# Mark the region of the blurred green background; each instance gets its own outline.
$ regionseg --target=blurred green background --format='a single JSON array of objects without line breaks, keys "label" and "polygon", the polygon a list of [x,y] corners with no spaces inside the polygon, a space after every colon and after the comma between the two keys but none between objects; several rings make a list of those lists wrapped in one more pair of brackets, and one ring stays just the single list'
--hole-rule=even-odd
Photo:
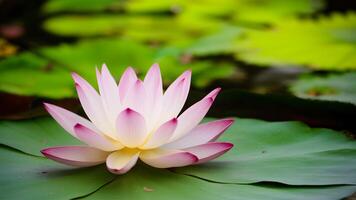
[{"label": "blurred green background", "polygon": [[[53,101],[66,107],[72,108],[76,106],[76,95],[69,72],[76,71],[95,85],[95,67],[106,63],[114,75],[118,79],[125,68],[130,65],[142,76],[151,65],[156,62],[160,64],[166,86],[187,68],[193,69],[193,92],[190,99],[195,100],[200,94],[220,85],[227,92],[223,93],[215,115],[234,115],[277,120],[286,120],[295,119],[305,121],[310,124],[327,125],[338,128],[352,126],[343,123],[355,116],[356,92],[356,6],[350,1],[324,0],[184,0],[47,0],[28,1],[24,0],[1,0],[0,5],[0,76],[1,118],[25,118],[42,114],[41,101]],[[321,100],[317,101],[301,100],[299,98]],[[329,114],[325,119],[325,112]]]}]

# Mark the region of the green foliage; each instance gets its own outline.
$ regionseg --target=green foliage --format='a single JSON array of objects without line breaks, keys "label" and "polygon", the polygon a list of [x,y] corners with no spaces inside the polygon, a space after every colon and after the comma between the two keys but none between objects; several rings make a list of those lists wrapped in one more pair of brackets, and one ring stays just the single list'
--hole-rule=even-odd
[{"label": "green foliage", "polygon": [[[78,197],[93,193],[85,198],[94,199],[112,199],[120,196],[121,199],[215,199],[219,198],[230,199],[274,199],[308,200],[321,199],[329,200],[340,199],[351,194],[356,188],[356,144],[341,133],[325,129],[311,129],[300,123],[290,122],[282,122],[274,123],[248,119],[236,119],[236,123],[225,133],[222,140],[235,143],[234,149],[219,159],[206,164],[183,168],[177,168],[174,172],[163,169],[154,169],[147,166],[138,165],[126,175],[118,176],[110,175],[103,166],[82,169],[70,168],[38,156],[40,149],[54,145],[66,145],[79,143],[62,130],[52,119],[46,118],[37,119],[17,122],[4,121],[0,122],[0,139],[1,143],[12,148],[1,147],[0,151],[1,185],[0,194],[2,199],[66,199]],[[289,184],[263,184],[258,182],[272,182]],[[236,183],[234,184],[220,184],[222,183]],[[350,186],[340,186],[346,184]]]},{"label": "green foliage", "polygon": [[174,80],[178,75],[188,68],[193,69],[193,84],[198,87],[204,87],[214,80],[230,76],[234,71],[234,66],[226,62],[198,61],[192,60],[189,56],[184,60],[184,52],[179,48],[174,47],[170,48],[158,48],[148,47],[139,43],[130,40],[116,39],[112,38],[108,39],[85,40],[74,44],[65,44],[54,47],[49,47],[41,48],[36,50],[37,54],[29,53],[25,53],[10,57],[0,62],[0,90],[21,95],[36,96],[55,98],[73,97],[76,95],[71,77],[69,72],[76,72],[84,77],[92,84],[96,85],[95,67],[100,67],[103,63],[107,64],[115,78],[118,80],[123,71],[129,66],[134,67],[137,72],[142,76],[155,61],[160,64],[164,81],[167,85]]},{"label": "green foliage", "polygon": [[302,98],[307,98],[323,100],[337,101],[351,103],[356,104],[356,73],[354,72],[347,73],[338,75],[331,75],[326,77],[312,76],[313,75],[303,77],[295,82],[291,85],[290,90],[293,94]]},{"label": "green foliage", "polygon": [[240,48],[236,57],[250,63],[262,65],[270,65],[285,66],[286,64],[297,65],[302,65],[316,69],[342,70],[349,69],[356,69],[356,57],[352,55],[356,53],[356,13],[350,13],[346,15],[335,14],[329,17],[322,17],[316,20],[304,19],[306,20],[292,20],[282,21],[276,26],[267,31],[249,31],[246,35],[247,38],[236,43]]},{"label": "green foliage", "polygon": [[70,0],[50,0],[45,4],[44,8],[43,8],[45,12],[49,12],[68,11],[98,11],[106,9],[117,9],[119,8],[121,3],[119,2],[122,0],[99,0],[101,1],[93,0],[74,0],[76,1]]},{"label": "green foliage", "polygon": [[31,96],[41,96],[53,98],[61,98],[73,96],[75,95],[69,72],[55,64],[32,53],[24,53],[17,56],[10,57],[0,62],[0,90],[12,93]]}]

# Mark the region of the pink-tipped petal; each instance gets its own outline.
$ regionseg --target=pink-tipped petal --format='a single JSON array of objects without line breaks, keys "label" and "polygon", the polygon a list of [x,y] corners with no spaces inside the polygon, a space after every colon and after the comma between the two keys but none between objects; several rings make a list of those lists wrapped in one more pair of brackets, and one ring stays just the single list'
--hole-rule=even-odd
[{"label": "pink-tipped petal", "polygon": [[221,88],[217,88],[212,91],[207,95],[206,96],[205,98],[212,98],[214,101],[217,95],[218,95],[221,90]]},{"label": "pink-tipped petal", "polygon": [[[163,88],[161,74],[160,69],[158,64],[153,64],[147,73],[144,79],[144,84],[146,91],[147,113],[146,117],[147,123],[148,125],[155,124],[160,114],[162,97],[163,97]],[[154,127],[148,127],[148,130],[152,130],[150,129]]]},{"label": "pink-tipped petal", "polygon": [[130,148],[134,148],[139,146],[143,144],[146,138],[147,134],[146,128],[146,124],[145,120],[142,115],[141,115],[137,112],[129,108],[127,109],[126,109],[120,113],[117,119],[116,125],[117,129],[117,137],[122,144]]},{"label": "pink-tipped petal", "polygon": [[103,104],[103,108],[104,107],[109,120],[112,125],[114,125],[116,119],[121,107],[120,104],[120,100],[119,96],[118,87],[114,78],[113,77],[105,64],[103,64],[101,71],[101,75],[98,70],[97,73],[97,79],[100,93]]},{"label": "pink-tipped petal", "polygon": [[44,149],[40,152],[48,158],[60,163],[73,166],[86,167],[97,165],[105,162],[107,155],[108,157],[108,152],[102,151],[91,147],[81,146],[66,146],[62,147],[55,147]]},{"label": "pink-tipped petal", "polygon": [[168,120],[178,116],[179,113],[183,107],[187,98],[189,91],[191,79],[191,71],[187,70],[172,83],[168,88],[164,94],[163,97],[162,101],[161,122],[164,122]]},{"label": "pink-tipped petal", "polygon": [[113,126],[109,123],[106,115],[99,95],[98,94],[94,95],[89,92],[84,90],[79,84],[76,84],[76,87],[79,99],[84,110],[88,117],[99,130],[104,133],[111,137],[115,137],[115,131]]},{"label": "pink-tipped petal", "polygon": [[76,133],[75,135],[74,128],[75,124],[79,123],[93,130],[97,131],[96,127],[89,121],[86,119],[74,113],[62,108],[48,103],[44,103],[45,108],[52,117],[69,133],[73,136],[77,138]]},{"label": "pink-tipped petal", "polygon": [[211,142],[213,143],[209,143],[193,147],[185,149],[183,150],[189,152],[195,155],[199,158],[199,161],[195,164],[198,164],[209,161],[218,157],[225,153],[233,147],[233,145],[232,143],[222,142]]},{"label": "pink-tipped petal", "polygon": [[173,134],[178,122],[176,118],[173,118],[173,119],[165,123],[158,128],[149,138],[145,144],[141,147],[139,148],[144,149],[152,149],[160,146],[168,141],[172,135]]},{"label": "pink-tipped petal", "polygon": [[132,88],[131,87],[136,81],[138,79],[136,74],[132,67],[128,67],[125,71],[121,77],[120,81],[118,86],[119,90],[120,101],[122,102],[124,99],[127,93],[128,89]]},{"label": "pink-tipped petal", "polygon": [[120,143],[112,139],[98,133],[81,124],[77,124],[74,126],[74,130],[78,138],[79,139],[83,142],[92,147],[100,149],[104,151],[112,151],[116,150],[124,148],[123,147]]},{"label": "pink-tipped petal", "polygon": [[182,137],[186,134],[190,132],[195,126],[197,126],[204,117],[210,108],[213,102],[214,101],[212,97],[206,97],[201,100],[190,107],[185,111],[178,117],[179,122],[180,122],[176,129],[174,134],[170,141],[173,141],[178,139]]},{"label": "pink-tipped petal", "polygon": [[156,150],[145,151],[140,154],[140,159],[147,164],[154,167],[159,168],[164,168],[181,167],[193,164],[197,162],[198,160],[197,156],[188,152],[183,151],[171,150],[164,150],[154,149]]},{"label": "pink-tipped petal", "polygon": [[181,149],[199,145],[214,141],[230,126],[231,126],[234,121],[234,119],[220,119],[222,120],[218,120],[206,123],[199,125],[196,127],[191,131],[181,138],[168,144],[164,145],[165,147],[173,149]]},{"label": "pink-tipped petal", "polygon": [[141,80],[137,79],[136,81],[127,92],[127,93],[123,101],[123,106],[126,108],[130,108],[136,111],[142,115],[145,116],[147,108],[146,105],[146,91],[143,83]]},{"label": "pink-tipped petal", "polygon": [[139,152],[123,150],[119,151],[117,151],[109,155],[106,161],[106,164],[109,171],[116,174],[123,174],[127,172],[135,165],[137,161],[139,156]]}]

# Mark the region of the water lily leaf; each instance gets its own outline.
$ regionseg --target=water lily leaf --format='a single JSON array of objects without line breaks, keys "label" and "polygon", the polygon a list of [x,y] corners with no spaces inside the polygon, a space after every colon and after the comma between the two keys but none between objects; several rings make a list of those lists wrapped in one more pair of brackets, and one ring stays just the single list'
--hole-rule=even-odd
[{"label": "water lily leaf", "polygon": [[100,36],[114,35],[123,36],[137,41],[141,41],[153,43],[187,43],[187,41],[214,30],[219,26],[218,22],[211,20],[205,23],[201,23],[202,20],[198,18],[186,18],[178,16],[142,15],[94,15],[90,16],[78,15],[64,15],[48,19],[44,24],[45,29],[55,34],[67,36]]},{"label": "water lily leaf", "polygon": [[337,101],[351,103],[356,104],[356,84],[354,80],[356,80],[356,73],[354,72],[347,73],[338,75],[331,75],[326,77],[312,76],[313,75],[303,77],[293,83],[290,87],[291,92],[298,96],[302,98],[307,98],[324,100]]},{"label": "water lily leaf", "polygon": [[322,17],[317,20],[312,20],[308,19],[302,20],[289,20],[283,21],[268,31],[251,31],[246,34],[246,39],[240,41],[235,44],[241,47],[236,55],[236,57],[250,63],[262,65],[267,65],[286,66],[286,64],[297,65],[302,65],[316,69],[342,70],[349,69],[356,69],[356,59],[354,55],[356,51],[356,13],[350,13],[346,15],[335,14],[329,17]]},{"label": "water lily leaf", "polygon": [[119,9],[120,7],[121,2],[117,0],[103,0],[99,1],[93,0],[78,0],[74,1],[70,0],[50,0],[44,5],[43,10],[46,12],[70,11],[98,11],[110,8],[111,9]]},{"label": "water lily leaf", "polygon": [[[257,120],[247,119],[236,119],[235,123],[224,135],[221,141],[229,141],[235,144],[235,148],[219,159],[202,165],[174,169],[179,173],[187,174],[218,182],[233,183],[256,183],[264,181],[285,183],[292,185],[325,185],[356,184],[356,143],[346,137],[341,133],[325,129],[312,129],[300,123],[292,122],[282,122],[274,123]],[[0,139],[1,143],[31,154],[38,155],[40,149],[54,145],[63,145],[72,144],[76,142],[74,138],[67,137],[63,130],[56,125],[54,120],[39,119],[17,122],[2,122],[0,125]],[[56,134],[61,134],[61,136],[56,136]]]},{"label": "water lily leaf", "polygon": [[106,183],[112,180],[115,177],[107,171],[105,167],[101,166],[83,169],[74,169],[70,167],[59,165],[44,158],[24,154],[4,147],[0,147],[0,183],[2,186],[0,190],[0,199],[70,199],[88,194],[94,191]]},{"label": "water lily leaf", "polygon": [[149,67],[154,62],[152,59],[154,52],[149,48],[141,44],[129,40],[115,39],[111,39],[85,40],[71,45],[65,44],[54,47],[43,48],[38,50],[41,55],[48,59],[61,65],[69,71],[74,71],[86,78],[90,82],[94,84],[96,83],[95,67],[100,67],[105,62],[118,80],[119,77],[127,66],[133,66],[138,72]]},{"label": "water lily leaf", "polygon": [[25,120],[19,123],[11,121],[0,121],[0,144],[6,145],[19,150],[23,152],[37,156],[42,156],[40,150],[46,147],[52,146],[71,145],[75,145],[82,144],[81,142],[73,137],[69,134],[62,128],[51,118],[39,118],[37,119]]},{"label": "water lily leaf", "polygon": [[73,88],[73,84],[71,80],[69,71],[64,70],[56,64],[54,64],[49,61],[31,53],[24,53],[17,56],[10,57],[4,60],[0,61],[0,90],[11,93],[32,96],[43,96],[53,98],[61,98],[74,96],[75,92]]},{"label": "water lily leaf", "polygon": [[333,200],[348,196],[356,189],[356,186],[312,187],[314,188],[302,187],[271,186],[222,184],[213,183],[187,176],[176,174],[164,169],[156,169],[145,166],[138,166],[128,174],[116,177],[113,183],[112,181],[115,176],[111,174],[102,166],[79,169],[70,169],[70,168],[40,157],[36,157],[11,150],[4,147],[0,147],[0,164],[1,174],[0,182],[2,186],[0,190],[0,199],[71,199],[79,197],[88,197],[84,199],[114,199],[118,197],[122,199],[180,199],[184,198],[195,199],[215,199],[219,198],[240,200],[245,199],[274,199],[272,200],[284,199],[299,200],[303,199],[311,200],[318,199]]},{"label": "water lily leaf", "polygon": [[235,5],[236,9],[237,8],[234,16],[234,20],[238,22],[242,21],[264,23],[270,23],[274,24],[283,19],[290,18],[294,18],[295,16],[309,14],[315,12],[323,7],[323,0],[304,0],[294,1],[272,0],[259,0],[255,1],[247,0],[239,0]]},{"label": "water lily leaf", "polygon": [[76,95],[71,77],[69,72],[77,72],[94,85],[96,84],[95,66],[99,67],[104,63],[106,63],[117,80],[127,66],[132,66],[140,74],[147,71],[150,66],[157,61],[160,64],[165,83],[167,84],[171,82],[181,73],[188,68],[194,69],[194,75],[193,84],[198,87],[202,87],[217,79],[230,76],[234,71],[234,65],[226,62],[204,61],[194,61],[190,57],[184,58],[184,52],[179,48],[154,48],[129,40],[112,38],[108,39],[85,40],[74,44],[67,44],[51,47],[46,47],[36,50],[37,54],[29,53],[23,53],[0,61],[0,90],[21,95],[29,95],[54,98],[75,97]]},{"label": "water lily leaf", "polygon": [[236,51],[235,39],[236,41],[243,33],[242,29],[238,27],[226,27],[216,33],[203,37],[202,37],[187,47],[185,50],[188,53],[199,56],[215,55],[224,54],[230,54]]},{"label": "water lily leaf", "polygon": [[[207,200],[226,199],[241,200],[252,199],[256,200],[263,199],[279,200],[286,199],[295,200],[300,199],[308,199],[312,200],[317,199],[337,199],[353,192],[356,186],[323,187],[310,188],[304,187],[299,188],[293,187],[281,187],[271,186],[222,184],[209,182],[191,177],[187,176],[182,176],[163,170],[145,167],[133,169],[132,174],[128,174],[118,178],[107,186],[85,199],[111,199],[117,194],[122,199],[155,199],[159,200],[172,199],[190,199]],[[129,191],[136,191],[134,192],[127,192]]]},{"label": "water lily leaf", "polygon": [[294,185],[322,185],[345,184],[356,184],[356,162],[356,142],[350,140],[340,133],[325,129],[312,129],[300,123],[294,122],[283,122],[273,123],[256,120],[242,119],[237,119],[235,123],[222,137],[222,141],[229,141],[235,144],[236,147],[229,153],[217,160],[206,164],[177,169],[177,172],[192,175],[215,181],[237,183],[251,183],[263,181],[267,181],[279,182]]}]

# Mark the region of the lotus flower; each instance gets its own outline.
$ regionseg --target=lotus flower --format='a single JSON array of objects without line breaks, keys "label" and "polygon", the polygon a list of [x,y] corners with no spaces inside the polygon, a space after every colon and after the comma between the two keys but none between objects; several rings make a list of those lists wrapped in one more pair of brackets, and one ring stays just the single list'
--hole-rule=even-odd
[{"label": "lotus flower", "polygon": [[191,77],[191,71],[186,71],[173,82],[163,94],[162,81],[158,64],[153,64],[143,81],[138,79],[133,69],[129,67],[123,74],[118,85],[104,64],[101,70],[96,69],[99,93],[86,81],[76,73],[72,74],[81,104],[90,121],[69,111],[51,104],[45,103],[45,107],[52,117],[69,133],[87,145],[83,146],[64,146],[47,148],[41,151],[44,156],[57,162],[73,166],[86,167],[105,163],[109,171],[116,174],[122,174],[128,172],[136,163],[138,159],[151,166],[158,168],[166,168],[179,167],[206,162],[223,154],[233,147],[232,143],[214,141],[233,123],[233,119],[223,119],[198,125],[206,114],[220,90],[220,88],[215,89],[198,102],[179,115],[188,95]]}]

